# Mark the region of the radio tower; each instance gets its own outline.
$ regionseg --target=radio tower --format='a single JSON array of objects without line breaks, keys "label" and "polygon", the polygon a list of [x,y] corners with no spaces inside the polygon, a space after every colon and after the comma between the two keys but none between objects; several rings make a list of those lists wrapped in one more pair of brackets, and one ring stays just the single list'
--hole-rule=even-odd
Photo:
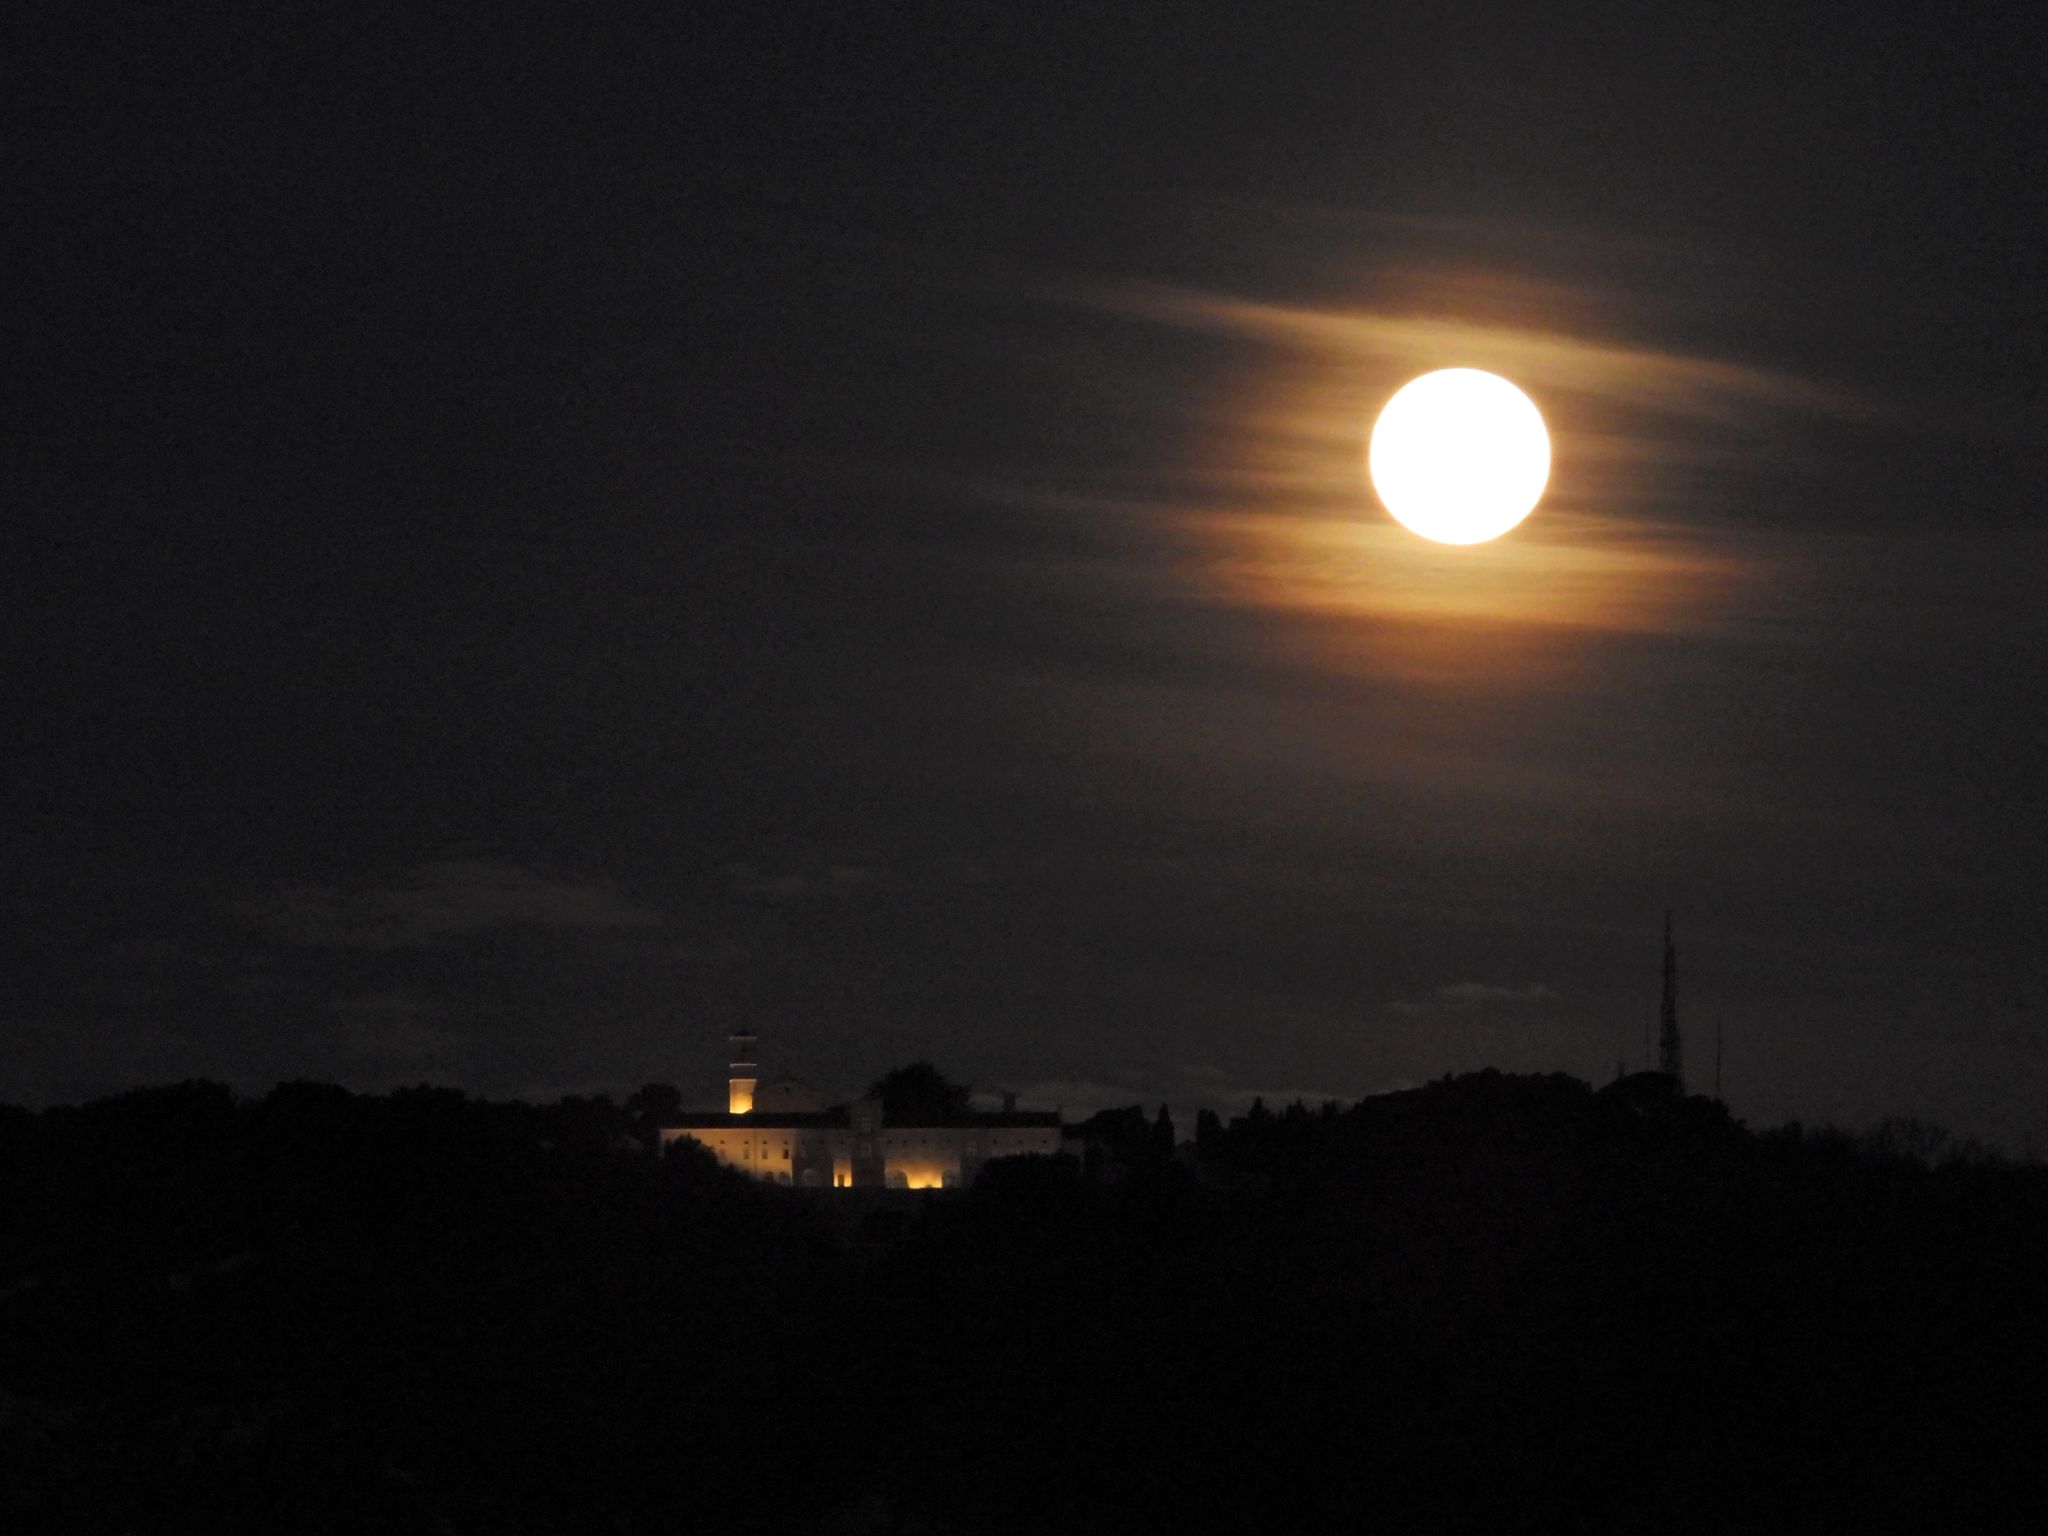
[{"label": "radio tower", "polygon": [[1660,1015],[1659,1054],[1659,1070],[1673,1078],[1682,1092],[1683,1086],[1682,1042],[1677,1015],[1677,980],[1676,953],[1672,935],[1672,913],[1666,909],[1664,925],[1663,981]]}]

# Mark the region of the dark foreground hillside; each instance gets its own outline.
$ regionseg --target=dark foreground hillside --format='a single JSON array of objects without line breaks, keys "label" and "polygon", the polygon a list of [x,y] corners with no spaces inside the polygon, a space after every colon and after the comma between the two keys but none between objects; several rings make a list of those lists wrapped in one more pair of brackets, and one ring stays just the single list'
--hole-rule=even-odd
[{"label": "dark foreground hillside", "polygon": [[1654,1077],[1614,1085],[1482,1074],[1328,1113],[1256,1114],[1170,1155],[1141,1121],[1108,1119],[1088,1175],[1067,1161],[998,1164],[964,1196],[806,1194],[745,1186],[689,1154],[660,1161],[631,1149],[632,1117],[602,1101],[496,1106],[425,1088],[376,1098],[293,1084],[251,1103],[200,1083],[35,1115],[0,1110],[0,1528],[22,1531],[515,1532],[1953,1531],[2041,1529],[2039,1425],[2048,1421],[2048,1179],[2040,1169],[1924,1162],[1832,1135],[1750,1134]]}]

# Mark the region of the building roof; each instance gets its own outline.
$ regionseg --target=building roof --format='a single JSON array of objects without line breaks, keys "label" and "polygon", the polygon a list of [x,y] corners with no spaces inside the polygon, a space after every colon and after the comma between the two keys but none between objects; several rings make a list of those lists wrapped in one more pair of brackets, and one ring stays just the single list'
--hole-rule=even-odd
[{"label": "building roof", "polygon": [[[673,1115],[664,1123],[666,1129],[716,1129],[755,1127],[766,1130],[847,1128],[851,1122],[846,1105],[818,1112],[789,1112],[755,1111],[737,1115],[723,1112],[692,1112]],[[882,1129],[1062,1129],[1060,1115],[1053,1111],[984,1112],[971,1112],[946,1120],[886,1121]]]},{"label": "building roof", "polygon": [[663,1129],[704,1129],[756,1127],[769,1130],[845,1128],[850,1122],[844,1106],[819,1112],[780,1112],[766,1111],[735,1114],[724,1112],[685,1112],[668,1117]]}]

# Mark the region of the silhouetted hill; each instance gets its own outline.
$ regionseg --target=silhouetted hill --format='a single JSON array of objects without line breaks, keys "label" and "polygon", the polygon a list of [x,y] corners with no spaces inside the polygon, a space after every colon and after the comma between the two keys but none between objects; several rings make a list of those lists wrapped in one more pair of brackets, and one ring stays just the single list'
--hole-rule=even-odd
[{"label": "silhouetted hill", "polygon": [[1720,1107],[1647,1073],[1597,1090],[1569,1078],[1475,1074],[1344,1107],[1260,1109],[1169,1154],[1141,1109],[1105,1117],[1093,1176],[1067,1159],[1000,1162],[960,1196],[806,1194],[752,1186],[685,1145],[658,1161],[636,1139],[663,1095],[499,1105],[428,1087],[374,1097],[291,1083],[255,1101],[197,1082],[39,1114],[0,1111],[0,1524],[17,1530],[521,1531],[1731,1530],[2023,1529],[2040,1512],[2034,1424],[2042,1420],[2048,1177],[1972,1155],[1929,1166],[1930,1134],[1747,1133]]}]

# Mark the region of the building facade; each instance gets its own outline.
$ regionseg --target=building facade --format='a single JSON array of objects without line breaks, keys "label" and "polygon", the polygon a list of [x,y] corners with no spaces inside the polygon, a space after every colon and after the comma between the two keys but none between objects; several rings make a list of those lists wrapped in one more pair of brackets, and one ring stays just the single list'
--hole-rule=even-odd
[{"label": "building facade", "polygon": [[972,1112],[946,1117],[944,1123],[895,1123],[886,1118],[879,1098],[828,1107],[817,1090],[792,1078],[759,1081],[753,1034],[735,1033],[730,1039],[727,1113],[678,1114],[660,1133],[662,1146],[685,1137],[703,1146],[722,1164],[761,1180],[795,1187],[927,1189],[965,1187],[993,1158],[1057,1154],[1067,1147],[1068,1133],[1056,1112],[1017,1111]]}]

